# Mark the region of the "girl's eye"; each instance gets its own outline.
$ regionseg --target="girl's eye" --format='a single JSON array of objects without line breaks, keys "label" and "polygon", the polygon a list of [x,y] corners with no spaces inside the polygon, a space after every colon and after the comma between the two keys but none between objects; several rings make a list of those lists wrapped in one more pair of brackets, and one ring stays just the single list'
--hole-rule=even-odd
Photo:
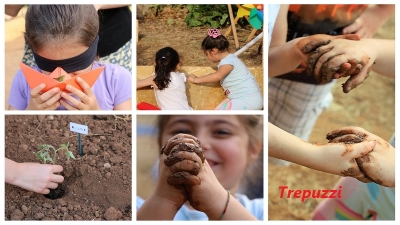
[{"label": "girl's eye", "polygon": [[173,135],[179,134],[180,133],[187,134],[191,134],[191,131],[186,129],[178,129],[174,130],[170,133]]},{"label": "girl's eye", "polygon": [[220,136],[225,136],[223,137],[228,136],[232,134],[228,131],[226,130],[217,130],[213,132],[215,133],[213,134]]}]

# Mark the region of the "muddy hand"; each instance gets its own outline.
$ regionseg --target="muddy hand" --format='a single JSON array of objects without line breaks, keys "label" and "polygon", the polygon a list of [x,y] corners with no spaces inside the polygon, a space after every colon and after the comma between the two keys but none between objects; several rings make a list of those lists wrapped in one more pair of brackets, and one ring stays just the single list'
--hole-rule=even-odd
[{"label": "muddy hand", "polygon": [[317,62],[312,61],[311,63],[315,63],[313,74],[319,84],[329,83],[332,79],[337,79],[343,77],[350,77],[343,86],[343,92],[347,93],[363,82],[368,76],[376,57],[373,53],[367,51],[362,43],[357,41],[342,39],[335,39],[328,44],[320,47],[317,51],[325,53],[319,56]]},{"label": "muddy hand", "polygon": [[376,144],[374,149],[370,153],[359,158],[355,159],[359,168],[364,174],[366,179],[358,179],[361,181],[366,182],[363,180],[371,180],[380,185],[388,187],[395,187],[394,167],[395,163],[394,156],[394,148],[387,142],[381,138],[367,131],[362,128],[356,127],[344,127],[337,130],[331,132],[327,134],[327,138],[330,143],[338,143],[338,142],[350,144],[354,143],[358,143],[364,141],[375,141]]},{"label": "muddy hand", "polygon": [[184,187],[181,185],[190,185],[188,186],[198,185],[201,183],[200,178],[197,176],[205,160],[204,153],[203,149],[199,145],[200,143],[196,137],[190,135],[184,134],[178,134],[171,138],[162,149],[161,152],[167,155],[164,161],[164,164],[169,167],[173,173],[168,179],[168,184],[173,185],[178,189],[182,189]]},{"label": "muddy hand", "polygon": [[[322,34],[308,36],[297,43],[297,47],[303,54],[308,55],[307,67],[306,72],[309,76],[313,75],[315,66],[321,56],[333,49],[333,47],[321,49],[320,47],[323,46],[328,45],[332,40],[337,39],[360,40],[359,35],[351,34],[341,35],[337,36],[333,36]],[[327,82],[319,80],[319,77],[316,77],[318,82]]]}]

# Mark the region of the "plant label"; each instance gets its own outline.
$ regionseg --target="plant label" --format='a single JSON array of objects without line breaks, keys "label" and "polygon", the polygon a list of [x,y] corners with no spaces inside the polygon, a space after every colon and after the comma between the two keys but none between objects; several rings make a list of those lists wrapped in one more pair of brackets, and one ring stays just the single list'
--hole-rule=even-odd
[{"label": "plant label", "polygon": [[88,127],[84,125],[74,123],[70,122],[70,131],[76,132],[82,134],[86,134],[87,136],[88,132]]}]

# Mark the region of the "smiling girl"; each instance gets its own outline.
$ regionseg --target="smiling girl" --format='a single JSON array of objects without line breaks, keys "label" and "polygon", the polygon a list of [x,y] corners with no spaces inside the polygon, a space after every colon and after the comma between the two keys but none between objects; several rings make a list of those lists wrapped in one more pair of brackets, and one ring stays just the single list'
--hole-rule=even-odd
[{"label": "smiling girl", "polygon": [[[160,145],[166,143],[171,148],[177,145],[173,140],[182,138],[182,142],[190,144],[199,141],[201,147],[204,151],[205,160],[197,176],[192,179],[201,179],[201,184],[193,186],[185,185],[178,189],[168,183],[168,178],[172,173],[171,168],[165,165],[166,154],[160,154],[159,174],[156,188],[147,200],[137,197],[137,216],[138,220],[226,220],[263,220],[263,199],[250,199],[238,191],[243,176],[248,166],[257,159],[262,150],[263,126],[262,116],[254,115],[174,115],[172,116],[160,116],[158,121],[159,135],[158,141]],[[201,162],[192,152],[193,161]]]}]

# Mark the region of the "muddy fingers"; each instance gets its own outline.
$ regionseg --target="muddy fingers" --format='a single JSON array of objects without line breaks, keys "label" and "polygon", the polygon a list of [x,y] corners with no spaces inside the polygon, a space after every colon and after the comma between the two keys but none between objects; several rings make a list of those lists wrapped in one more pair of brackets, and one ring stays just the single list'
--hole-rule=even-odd
[{"label": "muddy fingers", "polygon": [[298,44],[298,46],[302,46],[300,48],[303,54],[308,54],[316,50],[320,47],[328,44],[332,41],[331,40],[318,39],[314,40],[308,41],[305,45],[303,41],[300,41]]},{"label": "muddy fingers", "polygon": [[[342,175],[346,176],[350,176],[356,178],[361,181],[366,183],[369,182],[376,182],[375,180],[368,176],[368,171],[364,170],[363,164],[367,162],[367,163],[370,162],[370,158],[369,154],[367,154],[363,156],[352,160],[352,161],[355,160],[356,164],[357,164],[358,168],[351,168],[345,171],[342,171]],[[350,133],[349,134],[349,130],[343,130],[339,132],[332,132],[327,134],[327,138],[329,141],[329,143],[343,143],[346,145],[363,142],[366,135],[365,135]],[[357,169],[362,172],[361,173],[357,173]],[[347,151],[342,155],[343,156],[345,155]]]},{"label": "muddy fingers", "polygon": [[191,135],[185,134],[178,134],[176,135],[167,141],[167,143],[161,148],[160,153],[161,154],[169,155],[170,152],[177,144],[182,143],[190,143],[194,145],[200,145],[200,141],[195,137]]},{"label": "muddy fingers", "polygon": [[356,134],[345,134],[341,136],[331,137],[333,138],[328,138],[330,144],[331,143],[341,143],[350,144],[359,143],[363,141],[364,137],[364,136]]},{"label": "muddy fingers", "polygon": [[[306,72],[308,76],[310,76],[314,75],[314,70],[319,58],[323,55],[331,50],[332,50],[333,47],[329,47],[331,48],[321,49],[317,49],[314,51],[310,53],[308,58]],[[322,82],[321,81],[320,77],[316,77],[318,83]]]},{"label": "muddy fingers", "polygon": [[168,183],[168,184],[176,186],[183,185],[193,186],[202,184],[201,183],[201,181],[199,177],[191,174],[192,173],[181,171],[183,172],[178,172],[171,174],[167,181]]},{"label": "muddy fingers", "polygon": [[165,145],[161,150],[160,154],[164,154],[168,156],[164,160],[164,164],[169,167],[173,174],[169,176],[167,182],[171,185],[178,189],[182,189],[183,185],[193,186],[195,185],[199,185],[201,182],[200,178],[197,176],[205,160],[204,151],[200,146],[200,141],[195,137],[190,135],[184,134],[178,134],[171,138]]}]

